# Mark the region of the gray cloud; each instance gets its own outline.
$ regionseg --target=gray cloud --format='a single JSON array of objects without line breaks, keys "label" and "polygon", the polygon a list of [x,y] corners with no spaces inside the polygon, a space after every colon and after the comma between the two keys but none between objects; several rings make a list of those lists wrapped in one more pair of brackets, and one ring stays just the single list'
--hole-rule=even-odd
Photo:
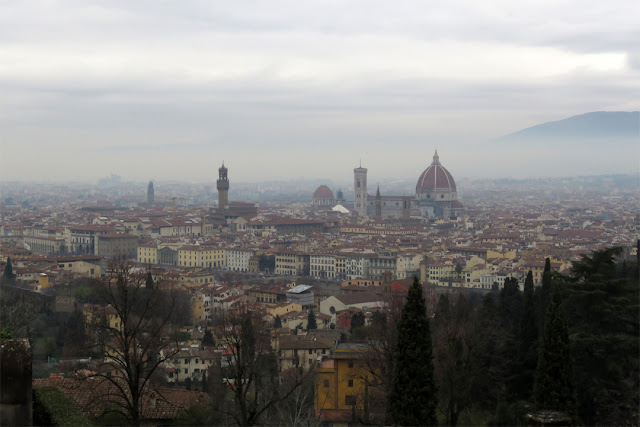
[{"label": "gray cloud", "polygon": [[[411,177],[429,162],[434,148],[441,148],[449,166],[465,176],[488,176],[498,168],[479,162],[520,163],[523,153],[485,153],[482,145],[489,139],[543,122],[589,111],[638,109],[640,38],[635,17],[640,16],[640,4],[632,1],[498,2],[483,4],[470,1],[442,2],[301,2],[283,1],[219,2],[93,1],[2,3],[0,12],[0,155],[22,160],[2,169],[0,179],[67,178],[95,179],[111,171],[133,179],[157,178],[206,180],[223,157],[241,180],[309,176],[343,176],[361,156],[382,178]],[[605,173],[614,162],[598,172],[585,160],[584,171]],[[638,168],[621,160],[618,170],[633,171]],[[531,175],[541,172],[532,168],[520,172]],[[151,159],[152,167],[139,159]]]}]

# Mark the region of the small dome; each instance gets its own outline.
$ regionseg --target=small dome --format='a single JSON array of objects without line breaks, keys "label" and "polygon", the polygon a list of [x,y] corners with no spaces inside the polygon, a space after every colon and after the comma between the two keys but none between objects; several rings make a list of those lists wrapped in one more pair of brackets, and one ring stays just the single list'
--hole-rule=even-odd
[{"label": "small dome", "polygon": [[315,191],[313,195],[314,200],[315,199],[334,199],[334,195],[330,188],[325,185],[320,185]]},{"label": "small dome", "polygon": [[447,169],[442,166],[439,161],[439,157],[436,150],[432,163],[419,177],[416,187],[416,195],[435,191],[452,192],[456,192],[456,185],[454,179]]}]

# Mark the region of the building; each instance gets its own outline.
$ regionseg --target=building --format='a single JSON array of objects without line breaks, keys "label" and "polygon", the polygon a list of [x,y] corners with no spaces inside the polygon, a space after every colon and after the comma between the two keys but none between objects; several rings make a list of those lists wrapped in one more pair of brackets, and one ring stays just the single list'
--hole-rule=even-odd
[{"label": "building", "polygon": [[364,420],[365,412],[370,416],[378,416],[386,410],[381,400],[377,399],[382,391],[376,379],[378,371],[374,369],[375,351],[365,344],[357,343],[339,343],[334,351],[333,358],[324,361],[315,369],[315,416],[325,423],[338,423],[343,424]]},{"label": "building", "polygon": [[96,241],[95,254],[107,259],[118,256],[124,256],[128,259],[137,259],[138,241],[138,237],[130,234],[104,234],[96,236],[95,241]]},{"label": "building", "polygon": [[436,149],[431,165],[424,170],[417,181],[415,196],[382,195],[378,187],[375,197],[367,194],[367,169],[360,167],[354,169],[354,210],[360,215],[379,219],[386,218],[408,218],[412,216],[447,218],[456,218],[462,214],[463,206],[458,199],[456,184],[450,172],[440,164],[438,153]]},{"label": "building", "polygon": [[228,173],[228,169],[224,165],[224,161],[222,165],[219,169],[219,179],[217,180],[218,200],[218,210],[223,211],[228,207],[228,194],[229,186]]},{"label": "building", "polygon": [[155,202],[154,188],[153,183],[151,180],[148,185],[147,194],[147,203],[149,203],[151,204]]},{"label": "building", "polygon": [[325,207],[332,207],[336,204],[336,200],[333,193],[330,188],[325,185],[320,185],[315,191],[313,195],[312,202],[312,206]]},{"label": "building", "polygon": [[295,303],[300,305],[303,307],[309,307],[314,305],[314,294],[311,290],[313,286],[307,285],[298,285],[293,288],[286,291],[287,301],[289,303]]}]

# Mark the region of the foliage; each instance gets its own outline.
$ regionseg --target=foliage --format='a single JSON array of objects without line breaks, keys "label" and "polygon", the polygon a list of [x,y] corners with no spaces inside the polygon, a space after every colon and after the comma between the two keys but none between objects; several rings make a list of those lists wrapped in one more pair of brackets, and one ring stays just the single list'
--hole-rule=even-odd
[{"label": "foliage", "polygon": [[315,315],[313,311],[313,309],[311,309],[308,314],[307,328],[308,330],[312,330],[317,329],[317,324]]},{"label": "foliage", "polygon": [[148,272],[146,277],[145,284],[146,288],[149,289],[153,289],[154,287],[154,283],[153,278],[151,272]]},{"label": "foliage", "polygon": [[201,342],[202,346],[213,346],[215,345],[215,341],[213,337],[213,335],[211,331],[207,329],[207,330],[204,331],[203,338]]},{"label": "foliage", "polygon": [[276,315],[274,322],[274,328],[277,329],[281,328],[282,326],[282,322],[280,317],[278,316],[280,315]]},{"label": "foliage", "polygon": [[441,295],[435,315],[433,327],[435,362],[435,376],[438,388],[440,410],[445,416],[446,425],[456,426],[461,413],[470,406],[472,401],[473,382],[478,378],[479,362],[476,357],[479,347],[478,335],[476,329],[476,321],[472,306],[461,292],[455,303],[451,303],[446,295]]},{"label": "foliage", "polygon": [[13,272],[12,262],[9,256],[5,265],[5,266],[3,274],[3,278],[9,280],[13,279],[15,276]]},{"label": "foliage", "polygon": [[205,426],[220,425],[221,418],[209,407],[204,405],[195,405],[175,418],[172,423],[173,426]]},{"label": "foliage", "polygon": [[437,399],[434,378],[433,355],[429,319],[426,312],[426,305],[421,285],[416,277],[410,289],[397,327],[397,342],[394,354],[395,360],[391,392],[389,398],[389,412],[393,422],[399,425],[437,425],[436,411]]},{"label": "foliage", "polygon": [[535,314],[535,304],[534,285],[532,272],[530,269],[525,280],[523,300],[522,317],[521,316],[519,338],[520,344],[518,357],[519,365],[519,373],[515,381],[515,391],[516,395],[523,399],[529,398],[534,384],[534,373],[537,365],[538,351],[538,333]]},{"label": "foliage", "polygon": [[595,252],[590,256],[583,255],[580,261],[573,263],[571,276],[558,278],[564,297],[564,305],[566,309],[576,376],[575,381],[579,417],[584,424],[623,425],[637,423],[640,403],[640,297],[638,277],[618,277],[615,259],[621,252],[621,248],[609,248]]},{"label": "foliage", "polygon": [[43,387],[33,387],[33,423],[37,426],[83,426],[90,425],[89,421],[83,414],[80,408],[59,389],[53,386],[47,386]]},{"label": "foliage", "polygon": [[558,291],[552,291],[552,298],[546,314],[545,323],[536,372],[534,393],[538,409],[560,411],[573,414],[575,410],[575,399],[573,383],[573,373],[569,339],[567,326],[562,308]]},{"label": "foliage", "polygon": [[171,332],[169,336],[171,341],[180,343],[181,342],[185,342],[190,340],[191,339],[191,335],[190,333],[185,331],[176,330]]},{"label": "foliage", "polygon": [[354,313],[351,319],[351,329],[352,331],[356,329],[364,327],[365,323],[365,319],[364,314],[362,311]]}]

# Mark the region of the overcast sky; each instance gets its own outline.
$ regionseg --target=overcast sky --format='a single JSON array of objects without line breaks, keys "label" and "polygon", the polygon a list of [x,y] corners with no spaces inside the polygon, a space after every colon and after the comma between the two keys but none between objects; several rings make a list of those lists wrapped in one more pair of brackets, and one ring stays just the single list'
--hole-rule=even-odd
[{"label": "overcast sky", "polygon": [[479,1],[475,0],[397,1],[164,1],[154,0],[0,1],[0,180],[94,180],[114,172],[127,180],[174,179],[203,182],[213,181],[222,160],[230,167],[230,180],[251,181],[305,177],[348,180],[360,159],[369,169],[370,181],[416,177],[431,161],[434,148],[439,150],[441,162],[457,177],[562,175],[637,171],[637,161],[613,152],[606,162],[589,151],[565,169],[559,166],[541,170],[524,167],[543,155],[530,148],[502,152],[491,147],[485,141],[533,125],[591,111],[636,111],[640,103],[640,1],[593,0]]}]

